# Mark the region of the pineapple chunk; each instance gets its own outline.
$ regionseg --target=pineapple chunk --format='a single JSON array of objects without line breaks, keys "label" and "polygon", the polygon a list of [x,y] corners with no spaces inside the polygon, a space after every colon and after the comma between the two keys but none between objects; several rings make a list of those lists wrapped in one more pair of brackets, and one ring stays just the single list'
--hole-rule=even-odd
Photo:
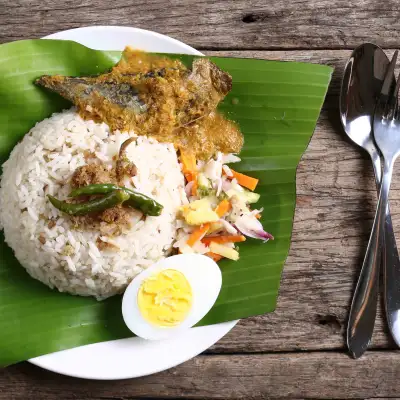
[{"label": "pineapple chunk", "polygon": [[210,203],[208,199],[206,198],[202,198],[204,199],[197,200],[189,204],[182,207],[184,213],[185,211],[186,210],[193,210],[195,211],[201,209],[205,207],[210,206]]},{"label": "pineapple chunk", "polygon": [[210,234],[222,229],[223,228],[223,224],[219,221],[211,223],[210,227],[207,233],[208,234]]},{"label": "pineapple chunk", "polygon": [[219,220],[219,217],[212,208],[209,200],[205,198],[200,200],[195,201],[186,206],[182,207],[182,214],[186,222],[190,225],[199,225],[210,222],[215,222]]},{"label": "pineapple chunk", "polygon": [[211,209],[210,210],[204,209],[206,210],[190,211],[185,215],[185,219],[188,225],[199,225],[210,222],[215,222],[219,220],[219,216]]},{"label": "pineapple chunk", "polygon": [[239,254],[235,249],[213,242],[211,242],[209,247],[211,252],[222,256],[229,259],[236,261],[239,259]]}]

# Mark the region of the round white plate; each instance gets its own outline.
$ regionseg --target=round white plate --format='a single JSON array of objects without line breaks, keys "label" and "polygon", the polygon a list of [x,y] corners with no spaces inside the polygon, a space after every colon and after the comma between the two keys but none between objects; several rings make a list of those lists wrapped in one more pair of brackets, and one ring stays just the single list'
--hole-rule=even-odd
[{"label": "round white plate", "polygon": [[[138,338],[132,338],[93,344],[59,352],[31,359],[30,362],[45,369],[62,374],[80,378],[106,380],[126,379],[148,375],[171,368],[192,358],[207,349],[221,338],[233,328],[238,321],[232,321],[225,323],[203,327],[193,328],[178,336],[171,339],[160,341],[148,341]],[[121,27],[96,27],[79,28],[56,33],[45,38],[52,39],[73,40],[93,49],[104,50],[123,50],[126,45],[151,52],[182,53],[197,55],[203,55],[191,47],[179,41],[157,33],[135,28]]]}]

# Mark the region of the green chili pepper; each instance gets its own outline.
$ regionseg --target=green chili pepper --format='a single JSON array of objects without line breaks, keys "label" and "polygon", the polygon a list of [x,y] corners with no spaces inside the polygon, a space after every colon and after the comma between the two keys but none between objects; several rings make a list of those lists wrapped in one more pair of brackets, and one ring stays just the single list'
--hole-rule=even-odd
[{"label": "green chili pepper", "polygon": [[123,187],[122,189],[126,191],[130,195],[129,199],[124,203],[133,208],[138,209],[147,215],[152,216],[158,216],[162,213],[163,206],[156,201],[149,197],[143,194],[127,188]]},{"label": "green chili pepper", "polygon": [[123,190],[114,190],[105,196],[101,198],[99,198],[83,203],[74,204],[59,200],[52,196],[48,195],[49,200],[54,207],[63,212],[69,215],[86,215],[95,212],[99,212],[117,205],[120,204],[129,199],[130,195]]},{"label": "green chili pepper", "polygon": [[139,210],[145,214],[151,216],[158,216],[162,213],[163,206],[151,198],[145,195],[134,190],[123,187],[120,187],[114,184],[92,184],[74,190],[70,193],[70,197],[75,197],[83,195],[89,195],[104,194],[109,193],[115,190],[122,190],[126,192],[130,197],[123,203],[128,206]]},{"label": "green chili pepper", "polygon": [[121,188],[120,187],[114,184],[91,184],[86,186],[75,189],[69,194],[69,197],[76,197],[84,195],[89,195],[106,194],[111,192],[114,190],[118,190]]}]

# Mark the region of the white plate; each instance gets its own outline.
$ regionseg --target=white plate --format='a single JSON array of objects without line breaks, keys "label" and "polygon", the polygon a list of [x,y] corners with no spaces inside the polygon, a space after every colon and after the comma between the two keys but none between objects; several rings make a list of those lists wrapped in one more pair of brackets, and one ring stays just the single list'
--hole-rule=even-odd
[{"label": "white plate", "polygon": [[[237,321],[233,321],[204,327],[193,328],[178,337],[162,341],[147,341],[137,338],[132,338],[93,344],[59,352],[31,359],[30,362],[45,369],[62,374],[80,378],[106,380],[124,379],[138,377],[162,371],[184,362],[204,351],[220,339],[234,327]],[[46,37],[46,39],[54,39],[73,40],[93,49],[104,50],[123,50],[126,45],[148,51],[170,53],[183,53],[197,55],[202,55],[200,52],[181,42],[160,34],[136,28],[120,27],[104,27],[98,26],[75,29],[61,32]]]}]

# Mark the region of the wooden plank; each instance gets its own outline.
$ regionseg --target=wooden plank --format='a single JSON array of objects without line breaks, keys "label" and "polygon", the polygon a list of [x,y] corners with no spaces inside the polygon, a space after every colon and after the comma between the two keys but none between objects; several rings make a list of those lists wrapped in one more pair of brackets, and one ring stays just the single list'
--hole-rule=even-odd
[{"label": "wooden plank", "polygon": [[400,388],[398,384],[400,373],[399,352],[371,352],[357,361],[349,359],[346,355],[333,352],[322,352],[291,354],[230,355],[200,356],[176,368],[154,375],[138,379],[115,382],[82,380],[65,377],[41,370],[25,363],[0,371],[0,400],[59,399],[101,400],[142,399],[146,398],[159,399],[271,399],[285,398],[322,399],[365,398],[400,397]]},{"label": "wooden plank", "polygon": [[[285,268],[277,311],[269,315],[246,319],[209,351],[216,353],[276,352],[299,350],[344,349],[343,337],[349,304],[370,231],[376,199],[372,171],[368,160],[345,140],[338,121],[337,100],[341,71],[349,52],[344,50],[326,51],[240,51],[218,52],[213,54],[326,63],[338,67],[313,139],[298,169],[297,184],[298,197],[291,251]],[[364,0],[355,8],[342,0],[275,1],[271,4],[262,1],[228,0],[216,3],[211,1],[169,2],[155,0],[140,4],[126,1],[109,3],[98,0],[45,1],[34,4],[25,0],[1,6],[0,42],[40,36],[63,29],[94,24],[134,25],[168,34],[201,49],[344,48],[351,48],[365,40],[371,40],[389,47],[397,46],[399,10],[395,1],[379,2]],[[0,371],[0,399],[99,399],[182,398],[203,399],[330,398],[400,398],[398,351],[371,351],[359,361],[352,361],[343,353],[314,351],[309,353],[245,354],[214,354],[202,355],[172,370],[140,379],[115,382],[85,381],[58,376],[24,363]],[[372,346],[376,348],[392,348],[393,344],[384,332],[384,322],[380,310]],[[395,229],[400,224],[400,177],[395,173],[391,202]]]},{"label": "wooden plank", "polygon": [[[239,52],[229,51],[225,52],[207,52],[213,55],[252,57],[325,63],[336,68],[326,101],[314,135],[297,171],[297,205],[290,253],[284,270],[276,313],[244,320],[212,348],[209,352],[266,352],[300,350],[345,349],[344,336],[352,292],[361,267],[372,223],[376,201],[372,168],[367,157],[347,142],[339,122],[338,99],[340,80],[350,51],[319,51]],[[388,337],[380,306],[371,348],[395,348],[394,343]],[[400,225],[400,173],[395,173],[391,194],[391,206],[395,230]],[[396,236],[399,244],[400,236]]]},{"label": "wooden plank", "polygon": [[277,0],[266,2],[262,0],[231,0],[217,1],[209,0],[169,1],[167,5],[164,0],[154,0],[143,2],[128,0],[109,2],[102,0],[45,0],[38,2],[23,0],[8,2],[3,0],[0,12],[0,43],[28,38],[37,38],[57,31],[91,25],[110,25],[133,26],[153,30],[173,37],[200,49],[268,49],[289,48],[293,49],[310,48],[352,48],[364,41],[371,41],[387,47],[398,46],[400,10],[396,0],[387,0],[383,1],[367,0],[359,1],[356,6],[344,0],[301,0],[291,1]]}]

